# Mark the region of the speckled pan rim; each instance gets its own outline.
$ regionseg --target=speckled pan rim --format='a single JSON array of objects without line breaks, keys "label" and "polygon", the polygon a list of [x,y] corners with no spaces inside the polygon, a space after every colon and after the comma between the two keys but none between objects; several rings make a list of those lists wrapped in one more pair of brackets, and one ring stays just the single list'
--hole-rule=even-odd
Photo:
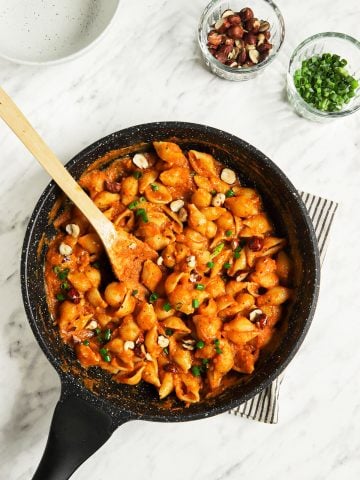
[{"label": "speckled pan rim", "polygon": [[258,394],[282,373],[298,351],[310,327],[315,311],[319,292],[320,278],[320,265],[319,254],[315,232],[307,210],[296,189],[283,172],[267,156],[245,141],[226,132],[207,126],[185,122],[156,122],[134,126],[116,132],[98,140],[84,149],[66,164],[68,168],[98,149],[100,145],[110,144],[116,136],[126,136],[135,131],[150,132],[155,129],[159,130],[161,136],[161,129],[179,129],[178,135],[181,139],[181,129],[189,128],[202,134],[207,133],[222,137],[224,143],[230,143],[235,144],[250,154],[259,158],[278,176],[294,198],[302,217],[308,229],[308,238],[312,246],[313,276],[311,303],[299,335],[286,356],[272,373],[258,383],[250,392],[241,394],[241,399],[237,398],[212,407],[204,412],[190,412],[186,415],[178,414],[165,415],[144,413],[140,416],[131,410],[115,408],[109,400],[97,396],[85,388],[76,377],[67,375],[60,369],[59,361],[53,354],[37,325],[35,303],[29,299],[26,279],[29,243],[37,218],[41,213],[42,208],[46,203],[50,195],[56,187],[53,181],[48,184],[37,202],[27,228],[24,240],[21,259],[21,284],[24,306],[30,325],[39,344],[45,354],[60,376],[63,385],[70,384],[72,389],[92,403],[98,408],[105,408],[113,412],[114,416],[126,416],[128,420],[141,418],[143,420],[165,422],[173,422],[188,421],[206,418],[225,412],[243,403]]},{"label": "speckled pan rim", "polygon": [[51,66],[61,64],[70,61],[74,60],[85,54],[102,41],[109,31],[115,20],[118,14],[121,0],[117,0],[117,5],[112,16],[110,20],[97,37],[96,37],[89,43],[85,47],[81,48],[73,53],[62,57],[56,60],[40,61],[34,61],[26,60],[16,57],[12,57],[5,54],[0,51],[0,58],[7,61],[22,65],[33,66]]}]

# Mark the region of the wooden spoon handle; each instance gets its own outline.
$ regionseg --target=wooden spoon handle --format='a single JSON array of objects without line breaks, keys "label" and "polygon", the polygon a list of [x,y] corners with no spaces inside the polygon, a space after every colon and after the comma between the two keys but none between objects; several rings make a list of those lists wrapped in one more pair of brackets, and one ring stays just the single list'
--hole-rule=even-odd
[{"label": "wooden spoon handle", "polygon": [[113,225],[101,212],[64,167],[57,157],[31,125],[9,96],[5,92],[0,86],[0,115],[7,124],[63,191],[68,196],[87,218],[91,223],[103,241],[109,245],[114,239],[117,234]]}]

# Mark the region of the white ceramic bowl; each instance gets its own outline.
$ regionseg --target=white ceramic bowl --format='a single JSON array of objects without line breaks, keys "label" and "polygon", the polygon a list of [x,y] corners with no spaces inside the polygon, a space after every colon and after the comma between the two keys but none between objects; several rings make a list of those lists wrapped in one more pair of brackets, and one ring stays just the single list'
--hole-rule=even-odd
[{"label": "white ceramic bowl", "polygon": [[119,0],[0,0],[0,57],[19,63],[36,65],[57,63],[75,58],[86,51],[101,38],[112,21],[118,8]]}]

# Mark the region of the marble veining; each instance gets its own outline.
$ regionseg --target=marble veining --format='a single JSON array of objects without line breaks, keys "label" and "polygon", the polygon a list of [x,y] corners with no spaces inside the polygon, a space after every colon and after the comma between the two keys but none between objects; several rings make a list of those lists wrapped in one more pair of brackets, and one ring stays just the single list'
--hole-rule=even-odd
[{"label": "marble veining", "polygon": [[[181,120],[207,124],[230,132],[255,145],[279,165],[298,188],[335,200],[339,205],[322,271],[320,299],[312,327],[301,349],[288,368],[281,388],[279,425],[269,426],[225,414],[193,423],[167,425],[133,421],[119,428],[104,446],[73,475],[74,480],[129,478],[155,480],[169,479],[230,480],[249,478],[256,480],[354,480],[360,478],[360,350],[358,346],[360,300],[357,277],[360,265],[358,241],[360,234],[360,113],[327,125],[312,124],[294,114],[285,98],[285,76],[288,60],[295,46],[306,37],[319,31],[335,30],[359,37],[360,11],[357,0],[324,0],[295,2],[277,1],[286,22],[286,39],[278,57],[263,75],[247,83],[231,83],[217,78],[207,71],[201,60],[196,41],[197,24],[207,0],[184,2],[140,0],[136,2],[121,1],[119,15],[105,38],[88,53],[72,62],[45,68],[14,65],[0,60],[0,84],[11,94],[64,163],[80,150],[102,136],[131,125],[160,120]],[[34,339],[22,306],[19,275],[20,251],[29,215],[49,179],[4,124],[0,122],[1,160],[0,242],[1,250],[0,287],[1,291],[0,356],[0,479],[29,480],[36,467],[43,451],[53,410],[59,395],[59,380]]]}]

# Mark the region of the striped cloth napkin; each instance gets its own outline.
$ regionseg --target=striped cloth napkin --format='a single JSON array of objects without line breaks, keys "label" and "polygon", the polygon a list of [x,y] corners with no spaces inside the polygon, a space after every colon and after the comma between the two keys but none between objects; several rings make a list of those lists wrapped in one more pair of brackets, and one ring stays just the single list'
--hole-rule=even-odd
[{"label": "striped cloth napkin", "polygon": [[[278,423],[279,396],[279,392],[284,373],[274,380],[268,387],[248,401],[229,411],[229,413],[234,415],[248,418],[265,423],[274,424]],[[328,242],[328,237],[330,229],[338,204],[335,202],[308,193],[300,192],[299,193],[307,209],[314,226],[316,236],[318,241],[320,256],[320,262],[322,263],[324,259]]]}]

